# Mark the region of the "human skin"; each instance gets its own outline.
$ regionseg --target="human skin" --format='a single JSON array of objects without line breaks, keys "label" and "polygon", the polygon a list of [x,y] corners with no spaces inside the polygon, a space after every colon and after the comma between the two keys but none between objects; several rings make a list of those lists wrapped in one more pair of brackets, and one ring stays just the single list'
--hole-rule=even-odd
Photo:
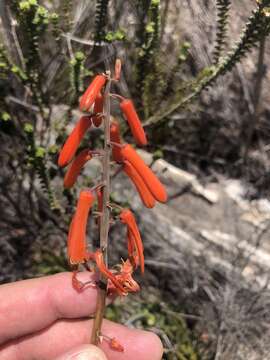
[{"label": "human skin", "polygon": [[[63,273],[55,275],[36,279],[26,280],[0,286],[0,360],[52,360],[81,345],[89,343],[91,332],[92,320],[89,320],[89,315],[94,313],[97,295],[96,288],[89,286],[83,291],[78,293],[71,285],[71,273]],[[124,348],[124,352],[120,353],[111,349],[105,339],[100,346],[109,360],[161,360],[163,350],[159,338],[153,333],[139,330],[129,329],[125,326],[104,320],[102,330],[105,335],[116,339]],[[89,281],[89,273],[80,273],[80,281]]]}]

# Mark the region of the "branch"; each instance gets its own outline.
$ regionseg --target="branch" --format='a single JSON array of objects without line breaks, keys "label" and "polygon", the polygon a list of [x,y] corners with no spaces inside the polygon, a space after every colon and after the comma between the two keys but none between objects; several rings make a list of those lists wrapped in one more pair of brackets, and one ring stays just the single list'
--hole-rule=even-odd
[{"label": "branch", "polygon": [[183,96],[182,94],[176,94],[175,98],[170,102],[167,105],[164,110],[162,110],[151,116],[144,125],[145,126],[164,121],[166,117],[179,108],[187,105],[206,88],[213,84],[219,76],[226,74],[233,69],[235,65],[241,61],[262,39],[269,35],[270,31],[270,18],[266,10],[270,4],[270,0],[264,0],[263,2],[259,3],[257,7],[253,12],[248,21],[240,37],[240,38],[232,49],[218,64],[210,67],[203,70],[206,74],[197,81],[195,80],[192,87],[193,91],[189,94]]},{"label": "branch", "polygon": [[244,157],[244,163],[246,163],[249,150],[252,142],[252,138],[257,124],[258,124],[260,117],[260,105],[262,89],[264,74],[265,76],[265,67],[264,63],[265,51],[265,38],[263,38],[260,43],[259,52],[258,56],[257,71],[254,89],[254,99],[253,103],[254,111],[251,117],[248,125],[246,142],[244,152],[243,159]]},{"label": "branch", "polygon": [[216,38],[216,42],[214,52],[214,62],[217,63],[219,62],[222,52],[223,51],[226,44],[226,41],[228,29],[228,21],[229,13],[231,2],[230,0],[216,0],[217,16],[217,23]]}]

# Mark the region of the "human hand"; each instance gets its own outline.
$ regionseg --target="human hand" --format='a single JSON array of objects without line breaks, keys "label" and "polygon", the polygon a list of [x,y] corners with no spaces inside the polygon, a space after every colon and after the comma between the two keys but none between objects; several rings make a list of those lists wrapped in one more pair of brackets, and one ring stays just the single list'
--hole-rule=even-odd
[{"label": "human hand", "polygon": [[[103,333],[112,338],[116,338],[124,347],[125,351],[120,353],[111,349],[105,340],[100,346],[104,353],[95,347],[88,345],[91,333],[92,320],[88,320],[89,315],[94,313],[96,304],[97,290],[90,287],[79,293],[71,287],[71,273],[62,273],[56,275],[17,282],[0,286],[0,360],[50,360],[54,359],[63,360],[80,360],[84,359],[97,360],[122,360],[160,360],[162,356],[162,346],[158,337],[151,332],[129,329],[124,326],[105,320],[102,326]],[[89,273],[80,273],[80,281],[89,280]]]}]

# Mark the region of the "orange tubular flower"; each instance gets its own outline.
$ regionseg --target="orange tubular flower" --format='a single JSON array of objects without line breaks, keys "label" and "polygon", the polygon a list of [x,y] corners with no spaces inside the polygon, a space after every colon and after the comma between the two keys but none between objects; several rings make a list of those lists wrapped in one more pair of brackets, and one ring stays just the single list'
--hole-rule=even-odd
[{"label": "orange tubular flower", "polygon": [[120,282],[116,277],[106,266],[103,259],[103,255],[100,249],[95,252],[95,261],[100,272],[110,280],[114,287],[117,293],[122,296],[127,295],[127,291],[124,288]]},{"label": "orange tubular flower", "polygon": [[84,190],[80,193],[76,211],[71,223],[68,236],[68,256],[70,264],[78,264],[82,263],[87,260],[88,257],[86,239],[86,229],[89,212],[93,204],[94,200],[94,196],[91,191]]},{"label": "orange tubular flower", "polygon": [[87,161],[89,161],[92,157],[89,150],[85,149],[86,150],[81,151],[79,155],[75,158],[68,170],[65,176],[64,181],[64,187],[67,188],[71,188],[74,184],[76,182],[77,178],[79,175],[81,170]]},{"label": "orange tubular flower", "polygon": [[[115,120],[111,123],[110,130],[110,138],[111,142],[116,143],[120,145],[121,143],[120,130],[119,123]],[[112,145],[112,154],[113,160],[119,163],[122,163],[123,161],[123,157],[121,153],[121,148],[120,146]]]},{"label": "orange tubular flower", "polygon": [[134,167],[129,161],[125,161],[124,164],[123,170],[126,174],[131,180],[134,184],[139,194],[144,205],[148,208],[152,208],[154,207],[156,202],[152,194],[149,190],[144,181],[140,175]]},{"label": "orange tubular flower", "polygon": [[145,133],[140,120],[134,106],[133,102],[129,99],[125,99],[120,103],[120,107],[126,118],[130,127],[132,133],[137,143],[142,146],[147,144],[147,141]]},{"label": "orange tubular flower", "polygon": [[106,76],[104,75],[97,75],[93,80],[81,98],[80,103],[80,110],[83,111],[89,111],[101,90],[105,84],[106,82]]},{"label": "orange tubular flower", "polygon": [[101,115],[103,112],[103,104],[104,100],[102,95],[103,94],[99,93],[96,98],[95,100],[94,109],[94,113],[100,115],[95,115],[93,118],[93,122],[96,127],[99,127],[101,125],[102,121],[102,115]]},{"label": "orange tubular flower", "polygon": [[121,222],[127,225],[128,229],[128,240],[131,244],[133,243],[136,249],[138,257],[139,257],[139,261],[141,268],[141,272],[144,273],[144,255],[143,250],[144,252],[142,240],[140,234],[135,218],[131,211],[128,209],[124,209],[120,214],[120,218]]},{"label": "orange tubular flower", "polygon": [[156,200],[163,203],[167,201],[167,195],[166,191],[164,187],[159,180],[148,166],[147,166],[142,159],[132,147],[131,145],[127,144],[121,148],[121,153],[125,160],[129,161],[134,167],[139,174],[150,191]]},{"label": "orange tubular flower", "polygon": [[114,350],[120,352],[124,352],[124,347],[118,342],[116,338],[112,338],[109,343],[110,347]]},{"label": "orange tubular flower", "polygon": [[58,166],[62,167],[66,166],[71,160],[75,154],[86,132],[90,127],[92,123],[91,118],[92,117],[86,116],[82,116],[79,121],[67,139],[59,155],[58,162]]}]

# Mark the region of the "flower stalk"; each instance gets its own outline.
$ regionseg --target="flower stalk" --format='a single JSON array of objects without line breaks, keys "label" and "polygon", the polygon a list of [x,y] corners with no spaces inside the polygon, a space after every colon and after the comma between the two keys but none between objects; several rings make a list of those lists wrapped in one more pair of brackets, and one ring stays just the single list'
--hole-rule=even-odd
[{"label": "flower stalk", "polygon": [[[110,209],[108,206],[110,199],[110,157],[111,153],[110,134],[110,123],[111,111],[110,96],[111,82],[110,73],[108,70],[107,74],[108,78],[104,94],[104,110],[103,108],[104,116],[104,150],[102,164],[102,181],[103,185],[102,190],[102,208],[100,220],[100,249],[101,249],[105,265],[107,266],[108,260],[107,252],[110,217]],[[107,292],[107,278],[99,272],[99,282],[97,302],[91,337],[91,343],[97,345],[98,345],[100,340],[102,322],[104,315]]]}]

